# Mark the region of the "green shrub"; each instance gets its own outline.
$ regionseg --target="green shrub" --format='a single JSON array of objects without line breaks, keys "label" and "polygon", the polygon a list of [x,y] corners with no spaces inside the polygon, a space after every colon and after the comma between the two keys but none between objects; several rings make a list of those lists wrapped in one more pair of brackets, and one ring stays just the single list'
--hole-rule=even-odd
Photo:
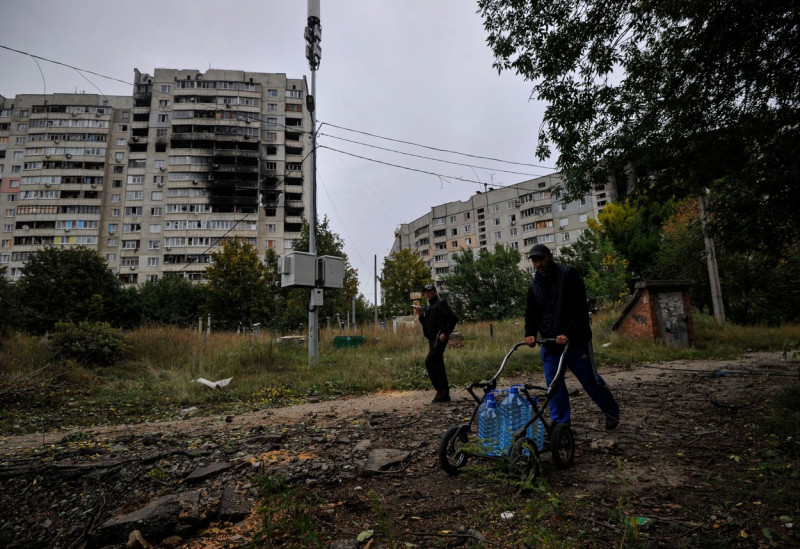
[{"label": "green shrub", "polygon": [[77,324],[62,322],[56,324],[55,330],[51,337],[51,344],[55,358],[61,359],[72,359],[84,364],[89,364],[103,366],[111,365],[122,359],[127,349],[124,337],[121,331],[111,327],[108,323],[83,321]]}]

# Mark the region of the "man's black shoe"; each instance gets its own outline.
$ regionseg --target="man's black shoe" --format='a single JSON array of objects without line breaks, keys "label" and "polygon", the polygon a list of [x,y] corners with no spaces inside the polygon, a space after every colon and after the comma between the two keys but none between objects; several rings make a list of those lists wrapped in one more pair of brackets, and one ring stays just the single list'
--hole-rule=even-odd
[{"label": "man's black shoe", "polygon": [[607,415],[606,418],[606,429],[609,430],[613,430],[617,428],[619,424],[619,421],[618,417],[610,416],[612,415]]},{"label": "man's black shoe", "polygon": [[437,392],[435,397],[434,397],[432,402],[435,403],[443,403],[450,402],[451,400],[449,393],[450,392]]}]

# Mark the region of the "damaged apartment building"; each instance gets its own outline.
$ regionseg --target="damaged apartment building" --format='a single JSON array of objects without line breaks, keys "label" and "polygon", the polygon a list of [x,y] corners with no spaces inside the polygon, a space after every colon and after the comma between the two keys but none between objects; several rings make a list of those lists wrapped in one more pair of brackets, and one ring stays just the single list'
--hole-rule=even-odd
[{"label": "damaged apartment building", "polygon": [[124,284],[140,284],[173,273],[191,280],[201,280],[214,252],[229,238],[255,246],[262,258],[268,248],[280,254],[291,248],[311,207],[310,169],[304,159],[310,148],[311,117],[306,108],[307,88],[305,79],[290,79],[284,74],[211,69],[203,73],[195,70],[156,69],[152,75],[136,71],[132,97],[85,94],[26,94],[0,100],[0,213],[3,228],[0,237],[0,267],[7,266],[6,277],[18,278],[30,253],[45,246],[84,246],[97,250]]}]

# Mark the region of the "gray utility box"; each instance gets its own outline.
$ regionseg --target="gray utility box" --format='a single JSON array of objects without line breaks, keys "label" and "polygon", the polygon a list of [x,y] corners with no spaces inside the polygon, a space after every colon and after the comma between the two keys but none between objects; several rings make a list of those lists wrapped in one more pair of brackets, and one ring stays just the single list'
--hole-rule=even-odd
[{"label": "gray utility box", "polygon": [[316,259],[315,255],[307,252],[302,252],[294,251],[279,257],[279,271],[281,275],[281,287],[316,287]]},{"label": "gray utility box", "polygon": [[318,282],[321,287],[327,289],[339,289],[343,288],[345,269],[343,258],[335,256],[320,256],[318,259]]},{"label": "gray utility box", "polygon": [[320,287],[326,289],[339,289],[343,288],[345,268],[343,258],[334,256],[321,256],[317,258],[312,253],[295,251],[279,257],[279,271],[281,275],[281,287]]}]

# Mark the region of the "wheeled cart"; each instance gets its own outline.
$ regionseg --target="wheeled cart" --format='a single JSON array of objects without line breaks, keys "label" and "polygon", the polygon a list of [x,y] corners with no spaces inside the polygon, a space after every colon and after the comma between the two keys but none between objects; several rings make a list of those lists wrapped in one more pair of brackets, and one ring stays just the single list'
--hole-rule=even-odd
[{"label": "wheeled cart", "polygon": [[[531,419],[521,428],[513,434],[509,447],[494,454],[485,452],[477,439],[479,410],[487,394],[497,389],[497,379],[502,373],[511,355],[522,346],[527,346],[526,342],[519,342],[506,354],[497,372],[490,380],[473,383],[466,389],[477,404],[468,423],[450,427],[444,433],[439,444],[437,455],[442,469],[450,475],[457,475],[472,457],[484,459],[506,461],[512,472],[533,477],[540,473],[540,455],[549,451],[556,466],[563,469],[569,467],[574,460],[575,446],[574,436],[569,424],[547,422],[544,412],[555,390],[555,386],[565,373],[566,365],[564,360],[569,344],[565,346],[560,358],[555,377],[549,385],[541,386],[526,384],[522,386],[520,392],[531,406]],[[544,439],[538,442],[527,436],[528,428],[539,421],[544,425]],[[556,342],[550,339],[536,341],[540,345]],[[475,392],[479,389],[483,390],[482,396]]]}]

